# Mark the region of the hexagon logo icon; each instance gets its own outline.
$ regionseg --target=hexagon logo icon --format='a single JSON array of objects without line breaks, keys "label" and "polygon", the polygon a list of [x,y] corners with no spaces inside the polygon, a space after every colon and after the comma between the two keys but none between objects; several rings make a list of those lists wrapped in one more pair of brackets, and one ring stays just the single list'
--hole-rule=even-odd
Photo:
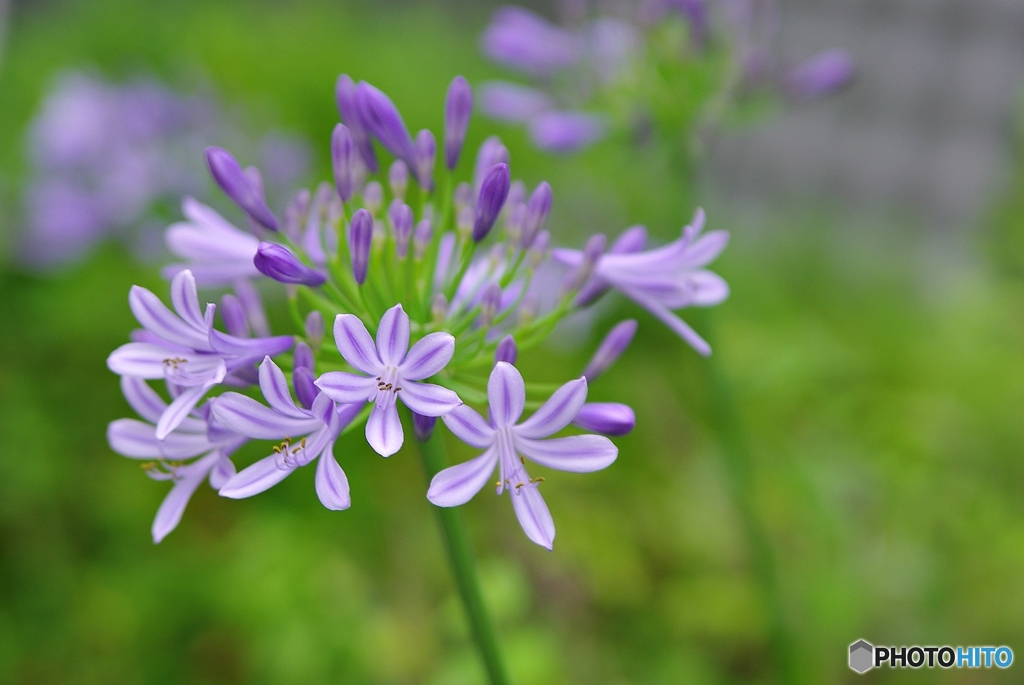
[{"label": "hexagon logo icon", "polygon": [[857,673],[862,674],[873,668],[873,645],[862,639],[850,645],[849,650],[849,667]]}]

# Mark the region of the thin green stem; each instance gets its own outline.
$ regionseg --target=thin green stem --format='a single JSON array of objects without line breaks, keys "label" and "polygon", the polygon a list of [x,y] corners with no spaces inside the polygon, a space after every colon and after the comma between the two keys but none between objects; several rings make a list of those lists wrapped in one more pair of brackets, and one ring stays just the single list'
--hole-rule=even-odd
[{"label": "thin green stem", "polygon": [[[485,607],[477,578],[475,563],[468,534],[458,508],[435,507],[445,540],[445,544],[457,587],[469,620],[473,636],[487,671],[491,685],[511,685],[499,648],[496,632]],[[427,475],[428,481],[447,465],[442,444],[437,430],[428,441],[417,443]]]}]

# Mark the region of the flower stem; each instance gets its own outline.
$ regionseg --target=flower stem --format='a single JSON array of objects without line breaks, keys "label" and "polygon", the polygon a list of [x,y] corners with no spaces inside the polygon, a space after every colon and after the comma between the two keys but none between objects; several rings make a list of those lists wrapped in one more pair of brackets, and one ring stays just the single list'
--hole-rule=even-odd
[{"label": "flower stem", "polygon": [[[475,563],[468,535],[458,507],[431,507],[437,512],[456,584],[471,626],[472,633],[489,676],[491,685],[510,685],[498,644],[496,632],[485,607],[478,582]],[[426,442],[417,442],[426,472],[428,481],[447,465],[441,440],[436,431]]]}]

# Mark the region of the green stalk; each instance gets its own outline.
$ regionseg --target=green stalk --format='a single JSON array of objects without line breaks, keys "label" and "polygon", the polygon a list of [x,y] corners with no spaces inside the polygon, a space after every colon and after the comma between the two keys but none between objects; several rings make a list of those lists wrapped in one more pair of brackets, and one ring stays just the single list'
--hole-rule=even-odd
[{"label": "green stalk", "polygon": [[[470,542],[459,508],[434,507],[443,532],[446,548],[460,596],[471,626],[471,631],[488,674],[491,685],[511,685],[499,648],[496,632],[485,607],[478,582],[475,563]],[[448,465],[438,432],[436,430],[429,440],[417,443],[426,472],[428,481]]]}]

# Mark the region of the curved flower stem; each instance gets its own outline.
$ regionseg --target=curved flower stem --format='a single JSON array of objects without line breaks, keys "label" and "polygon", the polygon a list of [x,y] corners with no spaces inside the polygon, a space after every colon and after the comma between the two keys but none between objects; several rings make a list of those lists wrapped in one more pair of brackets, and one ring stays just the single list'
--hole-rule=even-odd
[{"label": "curved flower stem", "polygon": [[[496,632],[485,607],[478,582],[475,563],[468,535],[458,507],[445,508],[432,506],[437,513],[444,537],[446,549],[458,589],[470,623],[473,636],[488,674],[491,685],[510,685],[498,644]],[[428,481],[447,465],[441,440],[436,430],[429,440],[417,443],[427,475]]]}]

